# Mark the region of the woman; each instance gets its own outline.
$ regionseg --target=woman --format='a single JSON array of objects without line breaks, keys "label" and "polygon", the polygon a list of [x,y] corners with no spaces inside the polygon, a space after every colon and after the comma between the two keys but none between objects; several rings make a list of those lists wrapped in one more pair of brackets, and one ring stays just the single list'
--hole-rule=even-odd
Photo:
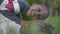
[{"label": "woman", "polygon": [[[21,14],[25,14],[28,9],[31,6],[24,1],[21,1],[21,0],[14,0],[14,1],[13,0],[0,0],[0,27],[1,27],[0,32],[1,34],[8,34],[5,32],[10,31],[10,33],[9,34],[13,34],[14,33],[14,34],[20,34],[20,28],[21,28],[21,24],[20,24],[21,18],[17,15],[21,13]],[[14,32],[11,32],[10,29],[13,29]],[[16,8],[17,8],[17,11],[16,11]],[[15,3],[15,2],[17,2]],[[6,29],[8,29],[6,30]],[[13,2],[12,1],[13,1]],[[16,6],[15,5],[16,5]],[[18,9],[19,9],[19,10]],[[1,32],[2,31],[2,32]]]}]

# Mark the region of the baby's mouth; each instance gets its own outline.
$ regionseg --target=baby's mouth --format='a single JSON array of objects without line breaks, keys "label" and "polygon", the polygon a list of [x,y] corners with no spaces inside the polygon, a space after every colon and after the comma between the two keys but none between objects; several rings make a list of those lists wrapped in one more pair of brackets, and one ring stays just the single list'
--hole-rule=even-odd
[{"label": "baby's mouth", "polygon": [[33,18],[35,19],[39,19],[40,20],[41,19],[40,15],[41,16],[40,14],[34,14]]}]

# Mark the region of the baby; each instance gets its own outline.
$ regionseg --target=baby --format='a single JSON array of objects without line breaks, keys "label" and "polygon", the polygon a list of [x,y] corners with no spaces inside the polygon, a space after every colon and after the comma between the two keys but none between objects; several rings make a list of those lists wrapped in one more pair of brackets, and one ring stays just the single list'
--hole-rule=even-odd
[{"label": "baby", "polygon": [[23,32],[24,28],[27,29],[28,29],[27,26],[28,28],[30,24],[34,22],[33,21],[42,29],[40,30],[46,34],[51,34],[51,33],[54,28],[54,27],[49,24],[44,22],[43,20],[47,18],[48,16],[48,12],[46,7],[42,5],[36,4],[32,4],[32,5],[28,11],[27,11],[26,15],[30,18],[32,19],[28,21],[26,20],[22,20],[21,22],[22,28],[21,29]]}]

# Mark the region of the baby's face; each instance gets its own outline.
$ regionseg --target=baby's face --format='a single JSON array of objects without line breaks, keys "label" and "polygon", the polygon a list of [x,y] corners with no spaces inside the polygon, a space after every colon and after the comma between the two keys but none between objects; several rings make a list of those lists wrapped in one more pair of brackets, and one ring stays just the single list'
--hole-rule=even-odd
[{"label": "baby's face", "polygon": [[35,6],[31,6],[31,7],[27,13],[27,16],[33,19],[44,19],[48,16],[48,12],[47,9],[44,9],[46,8],[40,5],[33,5]]}]

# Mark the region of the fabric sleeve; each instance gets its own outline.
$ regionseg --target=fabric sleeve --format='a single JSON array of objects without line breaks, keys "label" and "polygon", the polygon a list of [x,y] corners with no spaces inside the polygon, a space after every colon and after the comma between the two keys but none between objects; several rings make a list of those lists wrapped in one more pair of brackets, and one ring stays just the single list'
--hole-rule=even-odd
[{"label": "fabric sleeve", "polygon": [[20,13],[25,14],[27,14],[25,13],[29,10],[30,6],[27,2],[23,1],[19,1],[21,0],[17,1],[19,2],[20,9]]},{"label": "fabric sleeve", "polygon": [[1,4],[3,1],[4,0],[0,0],[0,6]]},{"label": "fabric sleeve", "polygon": [[9,12],[11,11],[5,10],[0,10],[0,13],[10,20],[11,20],[17,23],[18,24],[20,24],[20,20],[21,22],[20,18],[17,17],[16,14]]},{"label": "fabric sleeve", "polygon": [[27,2],[23,1],[19,1],[21,0],[17,1],[19,2],[20,10],[19,14],[18,12],[18,17],[20,17],[20,13],[25,16],[26,16],[26,12],[29,10],[30,6]]},{"label": "fabric sleeve", "polygon": [[20,6],[20,12],[25,14],[28,10],[30,7],[30,5],[26,2],[22,1],[18,1]]}]

